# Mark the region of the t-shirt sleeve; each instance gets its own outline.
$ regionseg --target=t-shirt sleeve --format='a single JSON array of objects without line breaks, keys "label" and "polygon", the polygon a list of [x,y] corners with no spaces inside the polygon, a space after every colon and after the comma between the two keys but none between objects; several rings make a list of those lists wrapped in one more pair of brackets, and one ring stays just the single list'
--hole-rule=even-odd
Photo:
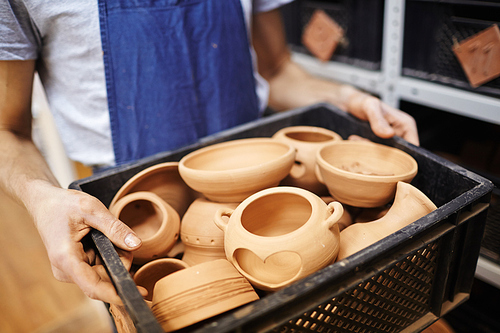
[{"label": "t-shirt sleeve", "polygon": [[24,4],[20,1],[12,0],[0,0],[0,60],[23,60],[36,59],[38,54],[39,44],[35,27]]},{"label": "t-shirt sleeve", "polygon": [[255,13],[262,12],[266,12],[272,10],[289,3],[295,0],[254,0],[253,3],[253,12]]}]

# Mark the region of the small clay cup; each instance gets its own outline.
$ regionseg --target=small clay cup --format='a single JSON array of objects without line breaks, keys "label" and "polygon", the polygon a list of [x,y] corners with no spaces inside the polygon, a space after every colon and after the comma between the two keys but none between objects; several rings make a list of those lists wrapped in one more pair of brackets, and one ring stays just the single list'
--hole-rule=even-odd
[{"label": "small clay cup", "polygon": [[214,224],[214,216],[218,209],[223,208],[231,208],[235,209],[239,203],[221,203],[209,201],[205,198],[197,198],[190,206],[184,215],[181,221],[180,237],[184,245],[184,253],[182,259],[191,266],[208,261],[219,259],[226,259],[224,248],[224,233]]},{"label": "small clay cup", "polygon": [[281,185],[294,186],[306,189],[320,196],[328,195],[328,191],[325,185],[317,180],[315,171],[316,163],[316,155],[318,150],[322,147],[334,141],[341,141],[342,137],[337,133],[322,127],[308,126],[292,126],[281,129],[271,137],[277,140],[292,145],[296,150],[295,163],[287,177],[281,181]]},{"label": "small clay cup", "polygon": [[109,209],[111,213],[134,230],[142,241],[141,247],[137,250],[133,252],[134,258],[132,263],[141,265],[151,260],[167,256],[168,252],[174,245],[179,236],[180,222],[179,214],[166,202],[154,193],[143,191],[130,193],[118,200],[114,206]]},{"label": "small clay cup", "polygon": [[224,258],[199,264],[173,273],[159,280],[154,287],[152,311],[165,331],[169,332],[177,330],[259,299],[251,284]]},{"label": "small clay cup", "polygon": [[[307,190],[295,187],[280,186],[259,191],[242,202],[235,210],[229,209],[220,209],[215,216],[215,224],[225,232],[225,250],[227,259],[257,288],[268,291],[275,291],[324,267],[335,259],[339,250],[339,230],[337,222],[343,214],[343,206],[337,202],[333,202],[328,205],[319,197]],[[222,218],[226,216],[230,217],[228,221]]]},{"label": "small clay cup", "polygon": [[294,163],[295,149],[289,145],[270,138],[248,138],[220,143],[199,149],[183,157],[179,163],[179,172],[184,181],[193,189],[201,193],[211,201],[222,202],[241,202],[250,195],[265,188],[277,186],[281,180],[287,176]]},{"label": "small clay cup", "polygon": [[190,267],[187,263],[181,260],[173,258],[161,258],[149,262],[139,268],[134,274],[133,279],[136,285],[144,287],[148,291],[148,295],[144,298],[146,302],[151,308],[153,295],[154,288],[154,284],[162,278],[174,272]]},{"label": "small clay cup", "polygon": [[154,165],[143,170],[137,173],[124,184],[114,196],[110,204],[110,209],[124,196],[131,193],[141,191],[151,192],[156,194],[176,210],[181,218],[184,213],[193,200],[199,195],[186,185],[180,176],[178,169],[178,162],[166,162]]},{"label": "small clay cup", "polygon": [[410,182],[417,175],[418,164],[412,156],[399,149],[380,144],[367,141],[353,141],[346,140],[334,142],[325,146],[319,150],[316,157],[317,165],[317,176],[328,188],[331,196],[342,203],[352,206],[365,208],[382,206],[393,200],[396,190],[396,185],[398,181]]}]

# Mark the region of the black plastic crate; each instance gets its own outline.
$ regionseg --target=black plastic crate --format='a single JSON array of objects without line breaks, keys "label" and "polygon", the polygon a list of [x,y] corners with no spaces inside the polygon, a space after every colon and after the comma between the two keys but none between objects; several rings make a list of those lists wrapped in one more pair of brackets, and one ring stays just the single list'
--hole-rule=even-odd
[{"label": "black plastic crate", "polygon": [[486,221],[485,230],[482,240],[480,254],[489,259],[499,265],[500,265],[500,188],[495,187],[491,198],[491,202]]},{"label": "black plastic crate", "polygon": [[459,42],[495,24],[500,24],[500,3],[496,1],[452,0],[445,1],[431,0],[407,0],[406,5],[404,35],[403,64],[402,75],[422,79],[494,97],[500,97],[500,78],[494,79],[476,88],[471,87],[459,61],[455,56],[452,49],[455,42]]},{"label": "black plastic crate", "polygon": [[[421,190],[437,205],[438,209],[397,232],[342,261],[329,266],[281,290],[252,303],[181,330],[187,332],[380,332],[419,331],[467,299],[471,290],[493,184],[484,178],[399,138],[384,140],[375,137],[367,124],[327,104],[318,105],[273,115],[206,138],[196,144],[176,151],[163,153],[74,182],[69,187],[94,195],[107,206],[121,186],[136,173],[154,164],[178,160],[191,151],[218,142],[250,137],[269,137],[283,127],[299,125],[319,126],[333,130],[345,138],[352,134],[360,135],[381,143],[399,148],[413,156],[419,164],[419,172],[411,183]],[[107,267],[115,286],[139,332],[160,332],[161,328],[138,292],[132,279],[121,263],[110,241],[98,231],[92,231],[92,237]]]},{"label": "black plastic crate", "polygon": [[314,11],[318,9],[323,10],[343,28],[346,42],[338,45],[331,60],[352,65],[369,70],[379,70],[381,66],[384,10],[384,0],[373,0],[369,1],[359,0],[329,0],[317,1],[297,0],[281,8],[288,42],[291,46],[292,50],[311,55],[301,41],[302,34]]}]

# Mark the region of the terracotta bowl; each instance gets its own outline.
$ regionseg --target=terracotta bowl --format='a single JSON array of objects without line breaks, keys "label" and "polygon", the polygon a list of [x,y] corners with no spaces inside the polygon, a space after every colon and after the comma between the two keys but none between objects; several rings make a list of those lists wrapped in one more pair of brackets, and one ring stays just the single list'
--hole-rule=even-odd
[{"label": "terracotta bowl", "polygon": [[225,259],[218,259],[193,266],[173,273],[159,280],[154,287],[152,311],[166,332],[174,331],[227,311],[256,300],[259,298],[249,282]]},{"label": "terracotta bowl", "polygon": [[150,307],[152,305],[152,301],[154,286],[160,279],[172,273],[189,267],[187,263],[181,260],[173,258],[161,258],[149,262],[140,267],[135,273],[133,277],[135,284],[143,287],[149,292],[145,299]]},{"label": "terracotta bowl", "polygon": [[239,203],[223,203],[213,202],[203,198],[197,198],[190,206],[184,215],[181,221],[180,237],[184,245],[184,252],[182,260],[192,266],[204,262],[217,259],[225,259],[224,242],[224,233],[214,224],[214,216],[218,209],[223,208],[236,208]]},{"label": "terracotta bowl", "polygon": [[178,169],[178,162],[167,162],[161,163],[145,169],[135,175],[124,184],[115,195],[110,205],[110,209],[120,199],[124,196],[133,192],[144,191],[152,192],[156,194],[175,209],[181,218],[187,208],[197,195],[193,190],[186,185],[180,176]]},{"label": "terracotta bowl", "polygon": [[141,247],[137,250],[133,252],[134,257],[133,262],[140,265],[157,258],[165,257],[178,239],[180,227],[180,220],[178,212],[157,195],[153,193],[144,191],[130,193],[117,201],[115,205],[110,208],[110,212],[134,230],[142,241]]},{"label": "terracotta bowl", "polygon": [[315,161],[317,151],[322,147],[332,142],[343,140],[341,136],[335,132],[324,128],[312,126],[292,126],[281,129],[272,136],[276,140],[290,144],[296,149],[296,154],[295,163],[287,177],[281,181],[281,185],[294,186],[306,189],[320,196],[326,195],[328,191],[325,185],[318,181],[315,172]]},{"label": "terracotta bowl", "polygon": [[262,189],[278,185],[281,180],[287,176],[294,163],[295,149],[289,145],[270,138],[251,138],[231,141],[212,145],[195,151],[182,158],[179,163],[179,171],[181,176],[190,187],[206,196],[210,201],[225,202],[240,202],[250,195]]},{"label": "terracotta bowl", "polygon": [[[307,190],[295,187],[280,186],[259,191],[242,202],[235,210],[229,209],[220,209],[215,216],[215,222],[225,233],[225,250],[227,259],[255,286],[260,289],[270,291],[275,291],[326,266],[335,259],[339,250],[339,229],[337,223],[343,214],[343,206],[338,202],[333,202],[328,205],[319,197]],[[229,217],[228,221],[221,218]]]},{"label": "terracotta bowl", "polygon": [[417,175],[418,166],[416,160],[405,152],[399,149],[367,141],[353,141],[345,140],[332,143],[320,149],[317,154],[316,158],[318,178],[326,184],[332,197],[344,204],[356,207],[376,207],[384,205],[393,199],[396,191],[396,185],[398,181],[409,182]]}]

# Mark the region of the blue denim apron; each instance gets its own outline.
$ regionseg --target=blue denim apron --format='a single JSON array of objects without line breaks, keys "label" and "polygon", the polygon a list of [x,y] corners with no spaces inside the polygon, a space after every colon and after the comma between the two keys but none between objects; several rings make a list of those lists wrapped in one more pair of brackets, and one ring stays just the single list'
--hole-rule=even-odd
[{"label": "blue denim apron", "polygon": [[120,164],[160,152],[174,149],[195,142],[200,138],[231,127],[256,119],[259,114],[248,36],[240,0],[98,0],[109,112],[116,164]]}]

